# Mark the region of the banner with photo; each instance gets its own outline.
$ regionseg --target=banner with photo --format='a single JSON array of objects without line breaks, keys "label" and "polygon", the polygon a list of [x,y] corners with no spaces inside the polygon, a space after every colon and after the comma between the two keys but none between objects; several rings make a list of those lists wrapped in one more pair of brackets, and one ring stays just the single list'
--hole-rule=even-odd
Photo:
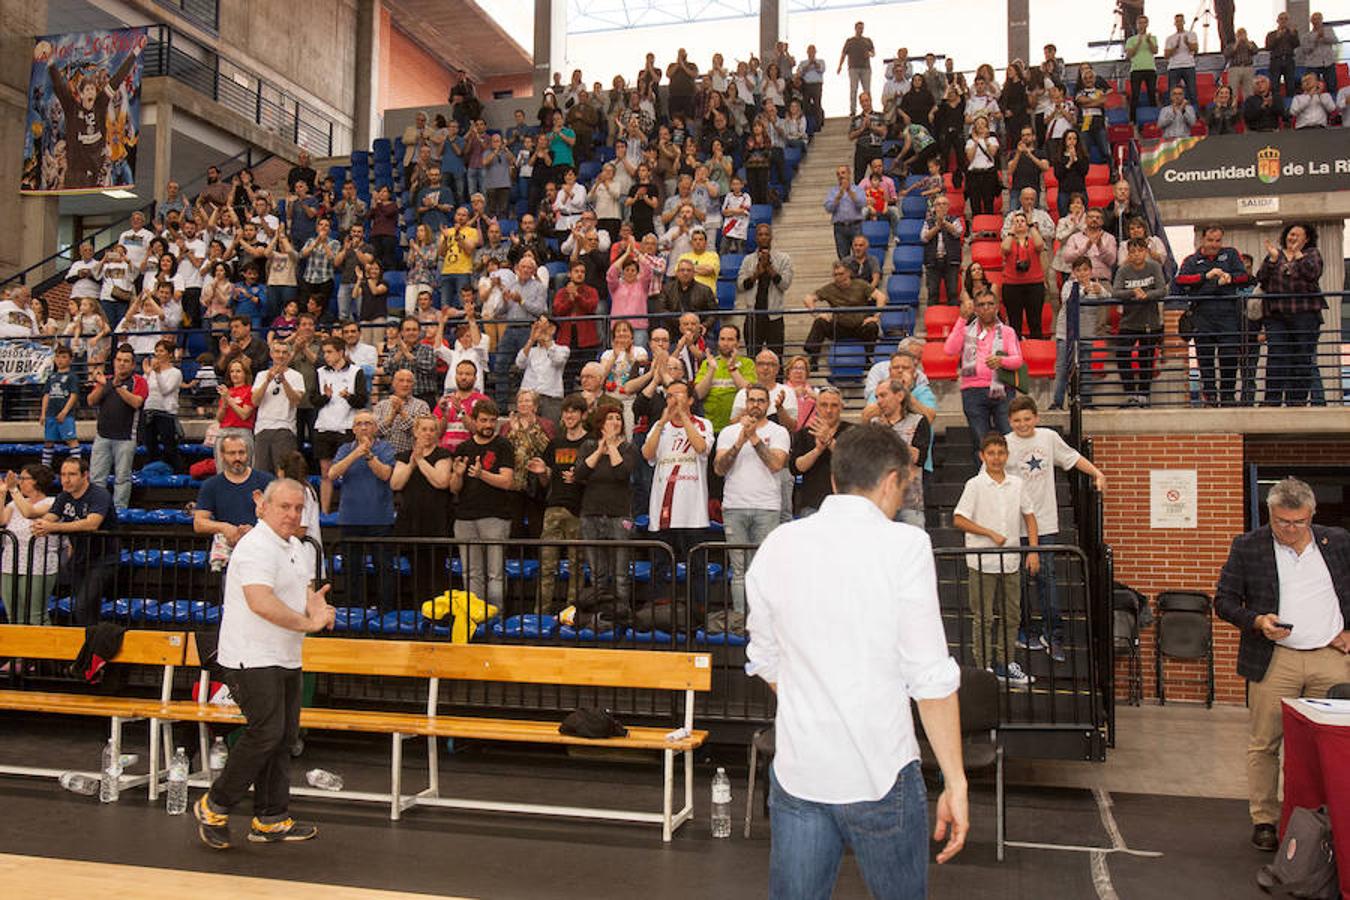
[{"label": "banner with photo", "polygon": [[1156,200],[1173,200],[1212,197],[1274,196],[1299,193],[1328,193],[1350,189],[1350,132],[1340,128],[1311,128],[1267,133],[1253,133],[1146,141],[1140,143],[1141,164]]},{"label": "banner with photo", "polygon": [[0,339],[0,385],[41,384],[45,382],[53,364],[53,344],[38,341],[19,339]]},{"label": "banner with photo", "polygon": [[146,27],[41,36],[35,39],[30,76],[21,193],[39,195],[93,192],[134,186],[135,161],[140,134],[141,55],[147,40]]}]

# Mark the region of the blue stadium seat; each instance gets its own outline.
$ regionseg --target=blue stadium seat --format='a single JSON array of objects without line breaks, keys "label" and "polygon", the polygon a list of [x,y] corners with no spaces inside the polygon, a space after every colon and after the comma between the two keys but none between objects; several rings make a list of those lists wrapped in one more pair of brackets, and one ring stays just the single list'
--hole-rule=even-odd
[{"label": "blue stadium seat", "polygon": [[1124,124],[1128,124],[1129,120],[1128,108],[1123,106],[1117,107],[1108,107],[1106,110],[1106,120],[1108,125]]},{"label": "blue stadium seat", "polygon": [[868,367],[868,356],[863,343],[852,341],[837,341],[831,343],[829,358],[831,380],[844,379],[860,379]]},{"label": "blue stadium seat", "polygon": [[738,276],[739,271],[746,254],[736,253],[727,253],[720,256],[719,280],[735,281]]},{"label": "blue stadium seat", "polygon": [[906,218],[901,220],[900,224],[897,230],[897,238],[899,243],[915,245],[921,243],[920,237],[923,223],[923,219],[910,219]]},{"label": "blue stadium seat", "polygon": [[716,292],[719,308],[723,310],[730,310],[735,307],[736,289],[736,285],[735,281],[727,281],[719,280],[717,283],[717,288]]},{"label": "blue stadium seat", "polygon": [[863,221],[861,228],[861,233],[867,240],[870,247],[878,248],[884,251],[890,241],[890,222],[882,220]]},{"label": "blue stadium seat", "polygon": [[769,224],[772,222],[773,208],[770,204],[752,204],[749,215],[749,224],[752,229],[758,224],[763,223]]},{"label": "blue stadium seat", "polygon": [[888,307],[881,312],[881,327],[886,334],[902,334],[907,335],[912,334],[915,326],[917,307],[913,306],[903,306],[899,307]]},{"label": "blue stadium seat", "polygon": [[588,160],[580,164],[578,171],[578,180],[586,184],[590,184],[600,173],[602,166],[600,162],[593,160]]},{"label": "blue stadium seat", "polygon": [[921,221],[926,218],[928,211],[928,201],[920,195],[912,194],[902,198],[900,206],[903,219],[916,219]]},{"label": "blue stadium seat", "polygon": [[404,310],[404,302],[406,282],[406,272],[401,270],[393,270],[384,273],[384,279],[390,289],[387,296],[387,305],[390,310]]},{"label": "blue stadium seat", "polygon": [[803,150],[795,147],[785,147],[783,151],[785,162],[795,168],[798,167],[804,156]]},{"label": "blue stadium seat", "polygon": [[921,274],[923,267],[923,250],[922,246],[906,245],[897,245],[892,254],[893,274]]},{"label": "blue stadium seat", "polygon": [[871,258],[879,273],[884,270],[885,251],[884,247],[875,247],[869,246],[867,253]]},{"label": "blue stadium seat", "polygon": [[568,270],[568,262],[560,261],[555,260],[545,264],[545,268],[549,275],[550,279],[557,277],[566,275]]},{"label": "blue stadium seat", "polygon": [[919,276],[914,274],[893,274],[887,279],[886,286],[888,305],[895,306],[917,306],[919,298],[920,284],[921,280]]},{"label": "blue stadium seat", "polygon": [[1148,124],[1155,124],[1157,120],[1159,111],[1156,107],[1139,105],[1136,110],[1136,124],[1141,128]]}]

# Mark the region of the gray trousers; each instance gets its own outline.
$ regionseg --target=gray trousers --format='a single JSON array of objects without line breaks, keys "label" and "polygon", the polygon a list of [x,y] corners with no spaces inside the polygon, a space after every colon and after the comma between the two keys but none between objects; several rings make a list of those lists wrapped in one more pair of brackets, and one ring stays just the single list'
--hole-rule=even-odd
[{"label": "gray trousers", "polygon": [[254,452],[253,467],[271,473],[275,473],[277,465],[283,458],[298,449],[297,437],[293,430],[283,429],[270,429],[256,432],[254,436]]},{"label": "gray trousers", "polygon": [[[470,592],[500,608],[504,595],[504,544],[461,546],[458,551]],[[454,524],[454,537],[459,540],[481,539],[485,540],[506,541],[510,535],[511,520],[499,518],[484,518],[472,520],[456,520]]]}]

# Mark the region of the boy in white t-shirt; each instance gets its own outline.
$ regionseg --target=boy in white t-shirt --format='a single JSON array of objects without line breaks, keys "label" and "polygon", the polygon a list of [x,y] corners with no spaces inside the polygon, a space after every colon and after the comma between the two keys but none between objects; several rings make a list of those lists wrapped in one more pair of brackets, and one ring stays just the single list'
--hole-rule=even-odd
[{"label": "boy in white t-shirt", "polygon": [[724,199],[722,205],[723,222],[722,227],[722,241],[719,249],[722,254],[744,252],[744,246],[748,236],[749,215],[752,199],[749,194],[744,192],[743,180],[734,175],[729,182],[730,191]]},{"label": "boy in white t-shirt", "polygon": [[[966,555],[969,570],[968,601],[972,619],[972,655],[975,665],[989,668],[1000,681],[1023,688],[1033,680],[1013,658],[1020,619],[1021,575],[1019,553],[983,553]],[[963,532],[968,549],[1007,547],[1024,526],[1030,547],[1038,544],[1037,526],[1032,504],[1019,477],[1007,473],[1008,445],[1003,435],[992,432],[984,437],[979,451],[984,468],[967,482],[953,515],[954,526]],[[1026,555],[1028,571],[1034,576],[1039,569],[1039,557],[1033,552]],[[994,616],[1000,618],[999,641],[995,642]]]},{"label": "boy in white t-shirt", "polygon": [[[665,387],[666,405],[660,420],[652,425],[642,447],[643,458],[654,468],[649,504],[649,530],[673,548],[675,559],[686,559],[692,547],[704,539],[709,525],[707,458],[713,446],[714,430],[710,420],[693,415],[690,408],[691,389],[687,381],[673,381]],[[706,597],[706,578],[691,576],[695,606],[704,609]],[[653,576],[653,584],[668,580],[673,590],[673,573],[666,574],[668,559],[664,563],[658,553]]]},{"label": "boy in white t-shirt", "polygon": [[[1077,469],[1092,477],[1097,490],[1105,491],[1106,476],[1051,429],[1037,427],[1039,420],[1036,402],[1028,395],[1018,395],[1010,404],[1010,421],[1013,431],[1006,436],[1008,451],[1007,471],[1022,479],[1024,491],[1032,505],[1040,545],[1058,544],[1059,530],[1055,469]],[[1040,553],[1041,564],[1035,579],[1041,612],[1040,633],[1034,632],[1028,621],[1017,641],[1017,647],[1034,650],[1048,650],[1056,663],[1065,661],[1063,646],[1063,622],[1057,605],[1054,553]],[[1022,529],[1022,543],[1027,544],[1026,530]]]}]

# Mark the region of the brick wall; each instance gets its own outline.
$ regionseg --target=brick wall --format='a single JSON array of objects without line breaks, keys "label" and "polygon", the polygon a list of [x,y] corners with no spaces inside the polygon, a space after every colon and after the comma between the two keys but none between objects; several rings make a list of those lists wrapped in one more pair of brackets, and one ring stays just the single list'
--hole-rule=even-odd
[{"label": "brick wall", "polygon": [[1287,465],[1328,465],[1343,466],[1350,462],[1350,438],[1320,439],[1310,436],[1299,439],[1266,440],[1259,437],[1248,436],[1245,443],[1245,456],[1248,463],[1270,466]]},{"label": "brick wall", "polygon": [[[1094,438],[1094,460],[1108,476],[1109,484],[1104,503],[1106,538],[1113,548],[1116,578],[1151,597],[1164,590],[1195,590],[1211,595],[1233,538],[1244,529],[1243,436],[1236,434],[1201,434],[1193,435],[1111,435]],[[1150,469],[1196,469],[1198,500],[1196,529],[1150,529],[1149,497]],[[1235,673],[1238,633],[1217,617],[1214,621],[1216,702],[1240,704],[1245,703],[1245,681]],[[1204,700],[1203,684],[1182,684],[1179,679],[1202,679],[1206,669],[1201,661],[1167,661],[1165,669],[1168,698]],[[1141,635],[1145,698],[1156,697],[1152,628]],[[1123,698],[1126,684],[1124,661],[1117,661],[1117,694]]]},{"label": "brick wall", "polygon": [[391,109],[425,106],[438,106],[446,103],[451,88],[457,80],[446,66],[425,51],[394,26],[387,10],[382,10],[380,29],[380,72],[378,107],[381,112]]}]

